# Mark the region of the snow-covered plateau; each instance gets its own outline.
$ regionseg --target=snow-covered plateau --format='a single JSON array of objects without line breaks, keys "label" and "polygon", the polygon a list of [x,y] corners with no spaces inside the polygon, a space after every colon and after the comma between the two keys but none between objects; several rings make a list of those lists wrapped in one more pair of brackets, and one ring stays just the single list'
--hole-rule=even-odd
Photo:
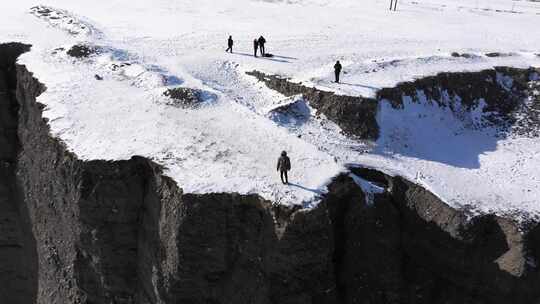
[{"label": "snow-covered plateau", "polygon": [[[512,134],[501,137],[493,127],[474,128],[475,122],[485,115],[482,102],[462,116],[422,98],[415,102],[404,97],[403,107],[398,109],[382,99],[379,105],[377,119],[381,135],[374,141],[355,139],[342,133],[338,125],[315,111],[298,96],[285,97],[246,73],[253,70],[289,78],[293,82],[342,95],[374,97],[380,89],[443,72],[473,72],[500,66],[521,68],[540,67],[540,3],[523,1],[401,0],[396,11],[388,10],[389,2],[380,0],[297,0],[293,1],[213,0],[100,1],[46,0],[40,3],[19,0],[1,2],[0,42],[16,41],[31,44],[33,49],[19,59],[47,89],[39,98],[53,135],[61,140],[81,159],[127,160],[134,155],[145,156],[164,166],[168,175],[187,193],[237,192],[258,194],[274,203],[310,206],[316,203],[331,179],[352,165],[375,168],[391,175],[400,175],[424,186],[452,206],[486,213],[540,215],[540,137]],[[194,107],[178,105],[162,93],[177,87],[195,89],[202,103]],[[291,185],[283,186],[276,171],[276,161],[283,149],[292,157]],[[271,58],[253,58],[253,39],[264,34]],[[298,115],[282,117],[273,110],[293,102]],[[343,64],[342,84],[333,83],[333,66],[337,59]],[[77,59],[67,53],[76,45],[90,46],[89,53]],[[233,53],[225,53],[228,35],[235,39]],[[539,78],[531,75],[531,86]],[[536,90],[529,98],[539,97]],[[501,77],[500,82],[512,81]]]}]

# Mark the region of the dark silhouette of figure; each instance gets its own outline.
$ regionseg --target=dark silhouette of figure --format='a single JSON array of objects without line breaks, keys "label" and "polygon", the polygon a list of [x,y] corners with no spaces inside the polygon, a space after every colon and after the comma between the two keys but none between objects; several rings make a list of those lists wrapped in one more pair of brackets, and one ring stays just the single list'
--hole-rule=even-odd
[{"label": "dark silhouette of figure", "polygon": [[265,51],[265,47],[266,39],[262,36],[260,36],[258,40],[258,42],[260,50],[261,56],[263,56],[264,57],[266,53]]},{"label": "dark silhouette of figure", "polygon": [[229,52],[231,53],[233,52],[233,48],[234,42],[231,35],[230,37],[229,35],[228,42],[228,47],[226,51],[227,52],[231,51]]},{"label": "dark silhouette of figure", "polygon": [[277,171],[280,171],[280,175],[282,183],[284,184],[288,184],[288,172],[291,168],[291,165],[289,157],[287,155],[286,151],[283,151],[280,156],[278,160],[277,167]]},{"label": "dark silhouette of figure", "polygon": [[338,83],[340,82],[340,75],[342,68],[342,66],[339,60],[338,60],[334,66],[335,76],[335,82]]},{"label": "dark silhouette of figure", "polygon": [[397,4],[398,0],[391,0],[390,3],[390,10],[392,10],[392,6],[393,6],[393,10],[396,11],[397,7]]},{"label": "dark silhouette of figure", "polygon": [[256,38],[253,43],[254,51],[254,57],[257,57],[257,52],[259,48],[259,42]]}]

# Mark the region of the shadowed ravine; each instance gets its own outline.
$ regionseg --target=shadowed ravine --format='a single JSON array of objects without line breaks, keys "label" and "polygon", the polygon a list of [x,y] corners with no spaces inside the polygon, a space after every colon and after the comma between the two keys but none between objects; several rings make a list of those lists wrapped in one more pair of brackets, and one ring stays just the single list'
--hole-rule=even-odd
[{"label": "shadowed ravine", "polygon": [[[19,44],[2,44],[0,48],[1,77],[12,75],[1,81],[0,114],[2,133],[2,168],[0,183],[0,303],[25,304],[84,303],[88,304],[129,303],[224,303],[401,303],[452,304],[537,303],[540,299],[538,262],[540,258],[540,228],[537,222],[520,228],[512,220],[490,215],[469,219],[465,212],[451,208],[428,191],[402,178],[387,176],[377,171],[359,168],[335,178],[329,186],[329,192],[314,209],[305,209],[276,206],[258,196],[229,193],[196,195],[184,193],[174,181],[163,175],[160,166],[145,158],[137,157],[124,161],[83,161],[68,151],[62,142],[50,136],[48,126],[36,97],[45,89],[24,66],[15,63],[16,56],[29,48]],[[350,173],[383,186],[386,190],[369,203]]]}]

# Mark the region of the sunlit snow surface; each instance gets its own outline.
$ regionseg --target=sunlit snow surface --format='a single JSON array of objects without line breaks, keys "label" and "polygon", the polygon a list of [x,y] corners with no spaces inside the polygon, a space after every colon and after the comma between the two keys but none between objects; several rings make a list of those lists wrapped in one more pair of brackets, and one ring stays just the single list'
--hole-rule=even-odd
[{"label": "sunlit snow surface", "polygon": [[[378,168],[388,173],[402,175],[425,186],[453,206],[472,208],[480,212],[540,214],[540,140],[517,138],[497,139],[490,130],[474,131],[467,127],[467,121],[433,105],[406,103],[405,110],[396,110],[382,102],[378,119],[382,137],[375,143],[358,142],[341,135],[338,127],[323,117],[315,117],[312,109],[297,97],[287,98],[270,90],[244,72],[254,70],[291,77],[295,81],[342,94],[372,96],[378,89],[426,75],[450,71],[474,71],[495,66],[540,67],[540,3],[507,1],[400,1],[397,13],[388,11],[386,1],[326,0],[284,1],[212,0],[103,1],[52,0],[40,3],[22,0],[0,3],[4,15],[0,19],[0,42],[19,41],[33,44],[33,50],[20,59],[48,89],[37,100],[46,105],[44,116],[48,118],[52,133],[63,140],[81,159],[126,159],[134,155],[146,156],[165,166],[169,175],[188,193],[225,192],[257,193],[275,203],[313,205],[325,190],[325,185],[349,163]],[[201,89],[207,102],[195,109],[175,107],[161,93],[173,85]],[[100,47],[101,54],[79,62],[54,49],[69,47],[78,42],[87,42]],[[281,186],[275,167],[281,150],[287,150],[292,160],[291,186]],[[269,59],[252,58],[252,40],[263,33],[268,41],[267,51],[277,56]],[[332,84],[333,64],[338,58],[344,66],[343,85]],[[293,102],[299,115],[292,117],[272,113],[271,109]],[[55,18],[38,18],[29,12],[36,4],[50,7]],[[235,39],[234,55],[224,53],[228,34]],[[507,53],[511,56],[490,58],[483,55],[490,52]],[[452,57],[451,52],[471,54],[470,58]],[[96,74],[105,78],[97,81]]]}]

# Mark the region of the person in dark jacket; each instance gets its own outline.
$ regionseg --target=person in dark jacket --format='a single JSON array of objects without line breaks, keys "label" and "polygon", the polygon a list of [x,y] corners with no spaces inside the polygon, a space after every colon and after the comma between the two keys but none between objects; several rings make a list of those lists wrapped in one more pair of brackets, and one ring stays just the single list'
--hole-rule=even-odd
[{"label": "person in dark jacket", "polygon": [[229,35],[228,42],[228,47],[226,51],[227,52],[231,51],[229,52],[231,53],[233,52],[233,48],[234,42],[231,35],[230,37]]},{"label": "person in dark jacket", "polygon": [[258,40],[258,42],[260,50],[261,56],[263,56],[264,57],[266,53],[265,51],[265,47],[266,39],[262,36],[260,36]]},{"label": "person in dark jacket", "polygon": [[280,158],[278,160],[277,167],[277,171],[280,171],[280,175],[282,183],[284,184],[288,184],[288,172],[291,168],[291,165],[289,157],[287,155],[286,151],[282,151]]},{"label": "person in dark jacket", "polygon": [[338,83],[340,82],[340,75],[342,68],[342,66],[339,60],[338,60],[334,66],[335,74],[335,82]]},{"label": "person in dark jacket", "polygon": [[258,39],[254,39],[253,45],[254,49],[254,57],[257,57],[257,52],[259,48],[259,44]]}]

